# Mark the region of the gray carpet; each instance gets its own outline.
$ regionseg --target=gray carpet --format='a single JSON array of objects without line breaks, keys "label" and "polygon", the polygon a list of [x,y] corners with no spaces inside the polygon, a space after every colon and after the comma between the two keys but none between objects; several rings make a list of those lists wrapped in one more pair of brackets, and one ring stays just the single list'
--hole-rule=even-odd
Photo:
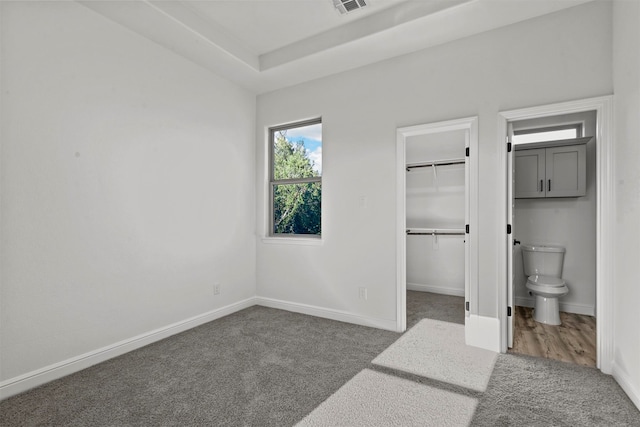
[{"label": "gray carpet", "polygon": [[640,426],[640,413],[611,376],[605,375],[596,369],[558,361],[521,355],[499,354],[487,390],[482,396],[471,424],[479,426],[591,426]]},{"label": "gray carpet", "polygon": [[63,426],[201,426],[282,426],[293,425],[369,364],[372,359],[397,339],[399,334],[262,307],[253,307],[174,336],[48,384],[0,403],[0,426],[33,426],[38,425]]},{"label": "gray carpet", "polygon": [[373,367],[385,371],[363,370],[306,417],[298,426],[333,426],[382,427],[397,425],[402,426],[462,426],[470,423],[479,400],[480,392],[485,391],[498,353],[464,345],[464,325],[429,319],[423,319],[372,361]]},{"label": "gray carpet", "polygon": [[443,295],[426,292],[414,291],[407,291],[407,329],[409,329],[420,321],[425,318],[464,325],[465,316],[464,307],[464,298],[455,296]]},{"label": "gray carpet", "polygon": [[[362,371],[376,371],[445,391],[472,397],[478,401],[472,425],[601,425],[640,426],[640,414],[613,379],[593,369],[544,360],[512,355],[499,355],[486,391],[481,393],[427,378],[373,365],[371,361],[399,338],[400,334],[261,307],[252,307],[0,402],[0,426],[292,426],[299,422]],[[435,306],[424,310],[445,318],[438,296],[417,295],[431,300]],[[464,314],[455,303],[452,317],[463,321]],[[414,304],[413,296],[408,296],[408,307]]]},{"label": "gray carpet", "polygon": [[465,326],[452,323],[429,319],[423,319],[404,334],[394,343],[371,362],[375,365],[381,366],[462,387],[470,390],[485,391],[495,363],[497,353],[488,350],[465,345]]},{"label": "gray carpet", "polygon": [[396,375],[365,369],[358,374],[300,422],[296,427],[323,427],[330,426],[375,427],[400,426],[404,427],[447,426],[465,426],[469,424],[477,404],[477,399],[468,395],[451,391],[403,378]]}]

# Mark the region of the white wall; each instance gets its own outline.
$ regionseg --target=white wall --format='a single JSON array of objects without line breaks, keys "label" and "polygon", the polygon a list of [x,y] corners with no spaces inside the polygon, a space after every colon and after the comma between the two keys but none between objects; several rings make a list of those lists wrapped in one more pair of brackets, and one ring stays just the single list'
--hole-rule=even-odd
[{"label": "white wall", "polygon": [[[495,318],[498,314],[498,261],[496,257],[505,225],[499,224],[496,206],[502,206],[496,191],[507,172],[498,169],[497,118],[498,111],[610,94],[612,90],[611,63],[611,5],[606,2],[593,2],[563,11],[341,74],[259,96],[257,108],[258,209],[258,235],[265,235],[266,198],[265,171],[265,129],[269,126],[315,116],[323,116],[323,245],[309,246],[270,244],[259,240],[257,250],[257,289],[260,296],[350,312],[367,319],[394,320],[396,315],[395,180],[395,133],[397,127],[479,115],[479,180],[480,196],[479,217],[479,314]],[[369,300],[358,300],[358,286],[369,287]],[[358,203],[364,195],[368,203]]]},{"label": "white wall", "polygon": [[[465,221],[465,165],[463,164],[418,168],[413,168],[406,172],[406,228],[421,228],[464,229]],[[406,254],[406,273],[407,289],[440,293],[450,295],[464,296],[465,287],[465,258],[464,235],[407,235]],[[406,142],[406,163],[410,164],[443,160],[464,159],[465,151],[466,131],[450,131],[407,137]]]},{"label": "white wall", "polygon": [[[595,315],[596,297],[596,215],[597,205],[596,182],[596,111],[514,122],[514,130],[531,127],[548,126],[579,121],[584,122],[585,136],[595,136],[588,143],[586,149],[586,195],[578,198],[558,198],[516,199],[514,213],[514,238],[524,243],[553,244],[566,248],[562,275],[569,289],[569,293],[560,299],[560,309],[567,312],[591,315]],[[534,298],[529,296],[522,264],[522,255],[520,246],[515,246],[514,259],[516,305],[534,306]]]},{"label": "white wall", "polygon": [[614,315],[614,359],[613,374],[640,409],[640,327],[640,311],[637,306],[640,299],[640,287],[638,279],[638,261],[640,257],[640,170],[638,166],[640,159],[640,63],[640,2],[617,0],[613,6],[613,76],[615,99],[615,172],[616,222],[615,226]]},{"label": "white wall", "polygon": [[[2,2],[2,82],[1,246],[2,255],[0,380],[7,380],[248,298],[255,295],[255,205],[254,144],[255,96],[111,22],[75,2]],[[222,287],[221,295],[213,296],[213,285],[218,281]]]}]

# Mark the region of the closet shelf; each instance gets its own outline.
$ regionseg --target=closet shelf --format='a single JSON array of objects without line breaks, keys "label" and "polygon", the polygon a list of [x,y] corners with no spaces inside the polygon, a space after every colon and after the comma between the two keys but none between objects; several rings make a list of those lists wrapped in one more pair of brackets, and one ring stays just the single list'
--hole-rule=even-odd
[{"label": "closet shelf", "polygon": [[465,231],[464,228],[409,228],[405,230],[407,235],[465,235]]},{"label": "closet shelf", "polygon": [[443,166],[454,165],[465,164],[465,158],[458,158],[454,159],[442,160],[427,162],[411,163],[406,165],[406,170],[409,171],[415,168],[420,168],[438,166]]}]

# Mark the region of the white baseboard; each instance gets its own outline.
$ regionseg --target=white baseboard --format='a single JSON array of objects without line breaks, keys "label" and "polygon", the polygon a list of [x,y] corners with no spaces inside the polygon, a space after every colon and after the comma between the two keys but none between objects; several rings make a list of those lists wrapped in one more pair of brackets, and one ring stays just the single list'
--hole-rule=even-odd
[{"label": "white baseboard", "polygon": [[614,362],[612,365],[612,376],[624,391],[639,410],[640,410],[640,390],[634,386],[632,382],[629,377],[628,373],[619,367]]},{"label": "white baseboard", "polygon": [[252,297],[208,312],[119,342],[101,348],[45,367],[4,381],[0,385],[0,400],[4,399],[38,386],[79,371],[147,345],[203,324],[255,305],[255,298]]},{"label": "white baseboard", "polygon": [[471,314],[465,318],[465,342],[467,345],[481,348],[499,353],[500,351],[500,322],[498,318],[487,317]]},{"label": "white baseboard", "polygon": [[407,290],[415,291],[428,292],[445,295],[459,296],[464,297],[465,295],[465,290],[463,289],[454,288],[437,286],[422,284],[411,283],[407,283],[406,286]]},{"label": "white baseboard", "polygon": [[[593,305],[589,305],[572,303],[567,303],[560,301],[559,306],[560,311],[570,313],[592,316],[595,316],[595,308]],[[530,307],[534,307],[534,297],[516,297],[515,302],[517,306]]]},{"label": "white baseboard", "polygon": [[349,312],[310,305],[263,297],[256,297],[256,304],[267,307],[319,317],[349,323],[392,331],[396,331],[397,328],[396,319],[390,320],[374,318],[354,314]]}]

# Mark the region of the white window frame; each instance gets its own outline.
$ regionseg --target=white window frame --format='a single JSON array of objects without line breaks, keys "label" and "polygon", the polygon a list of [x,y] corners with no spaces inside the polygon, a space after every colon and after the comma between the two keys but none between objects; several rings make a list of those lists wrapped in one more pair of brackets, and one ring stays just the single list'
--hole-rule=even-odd
[{"label": "white window frame", "polygon": [[280,131],[287,129],[292,129],[317,124],[322,124],[322,118],[318,117],[310,119],[269,127],[267,134],[268,147],[267,154],[267,187],[268,197],[266,233],[263,242],[268,243],[314,244],[320,244],[322,240],[323,227],[322,222],[323,213],[321,207],[320,218],[320,234],[304,234],[282,233],[275,233],[274,226],[274,189],[276,185],[291,184],[300,184],[318,182],[322,189],[322,174],[318,177],[286,179],[274,180],[274,150],[275,134]]},{"label": "white window frame", "polygon": [[583,137],[585,130],[585,124],[583,120],[578,122],[574,122],[562,123],[545,126],[536,126],[520,128],[514,130],[514,136],[513,141],[514,145],[524,145],[529,144],[534,142],[518,142],[515,137],[521,135],[539,133],[572,129],[576,129],[576,138]]}]

